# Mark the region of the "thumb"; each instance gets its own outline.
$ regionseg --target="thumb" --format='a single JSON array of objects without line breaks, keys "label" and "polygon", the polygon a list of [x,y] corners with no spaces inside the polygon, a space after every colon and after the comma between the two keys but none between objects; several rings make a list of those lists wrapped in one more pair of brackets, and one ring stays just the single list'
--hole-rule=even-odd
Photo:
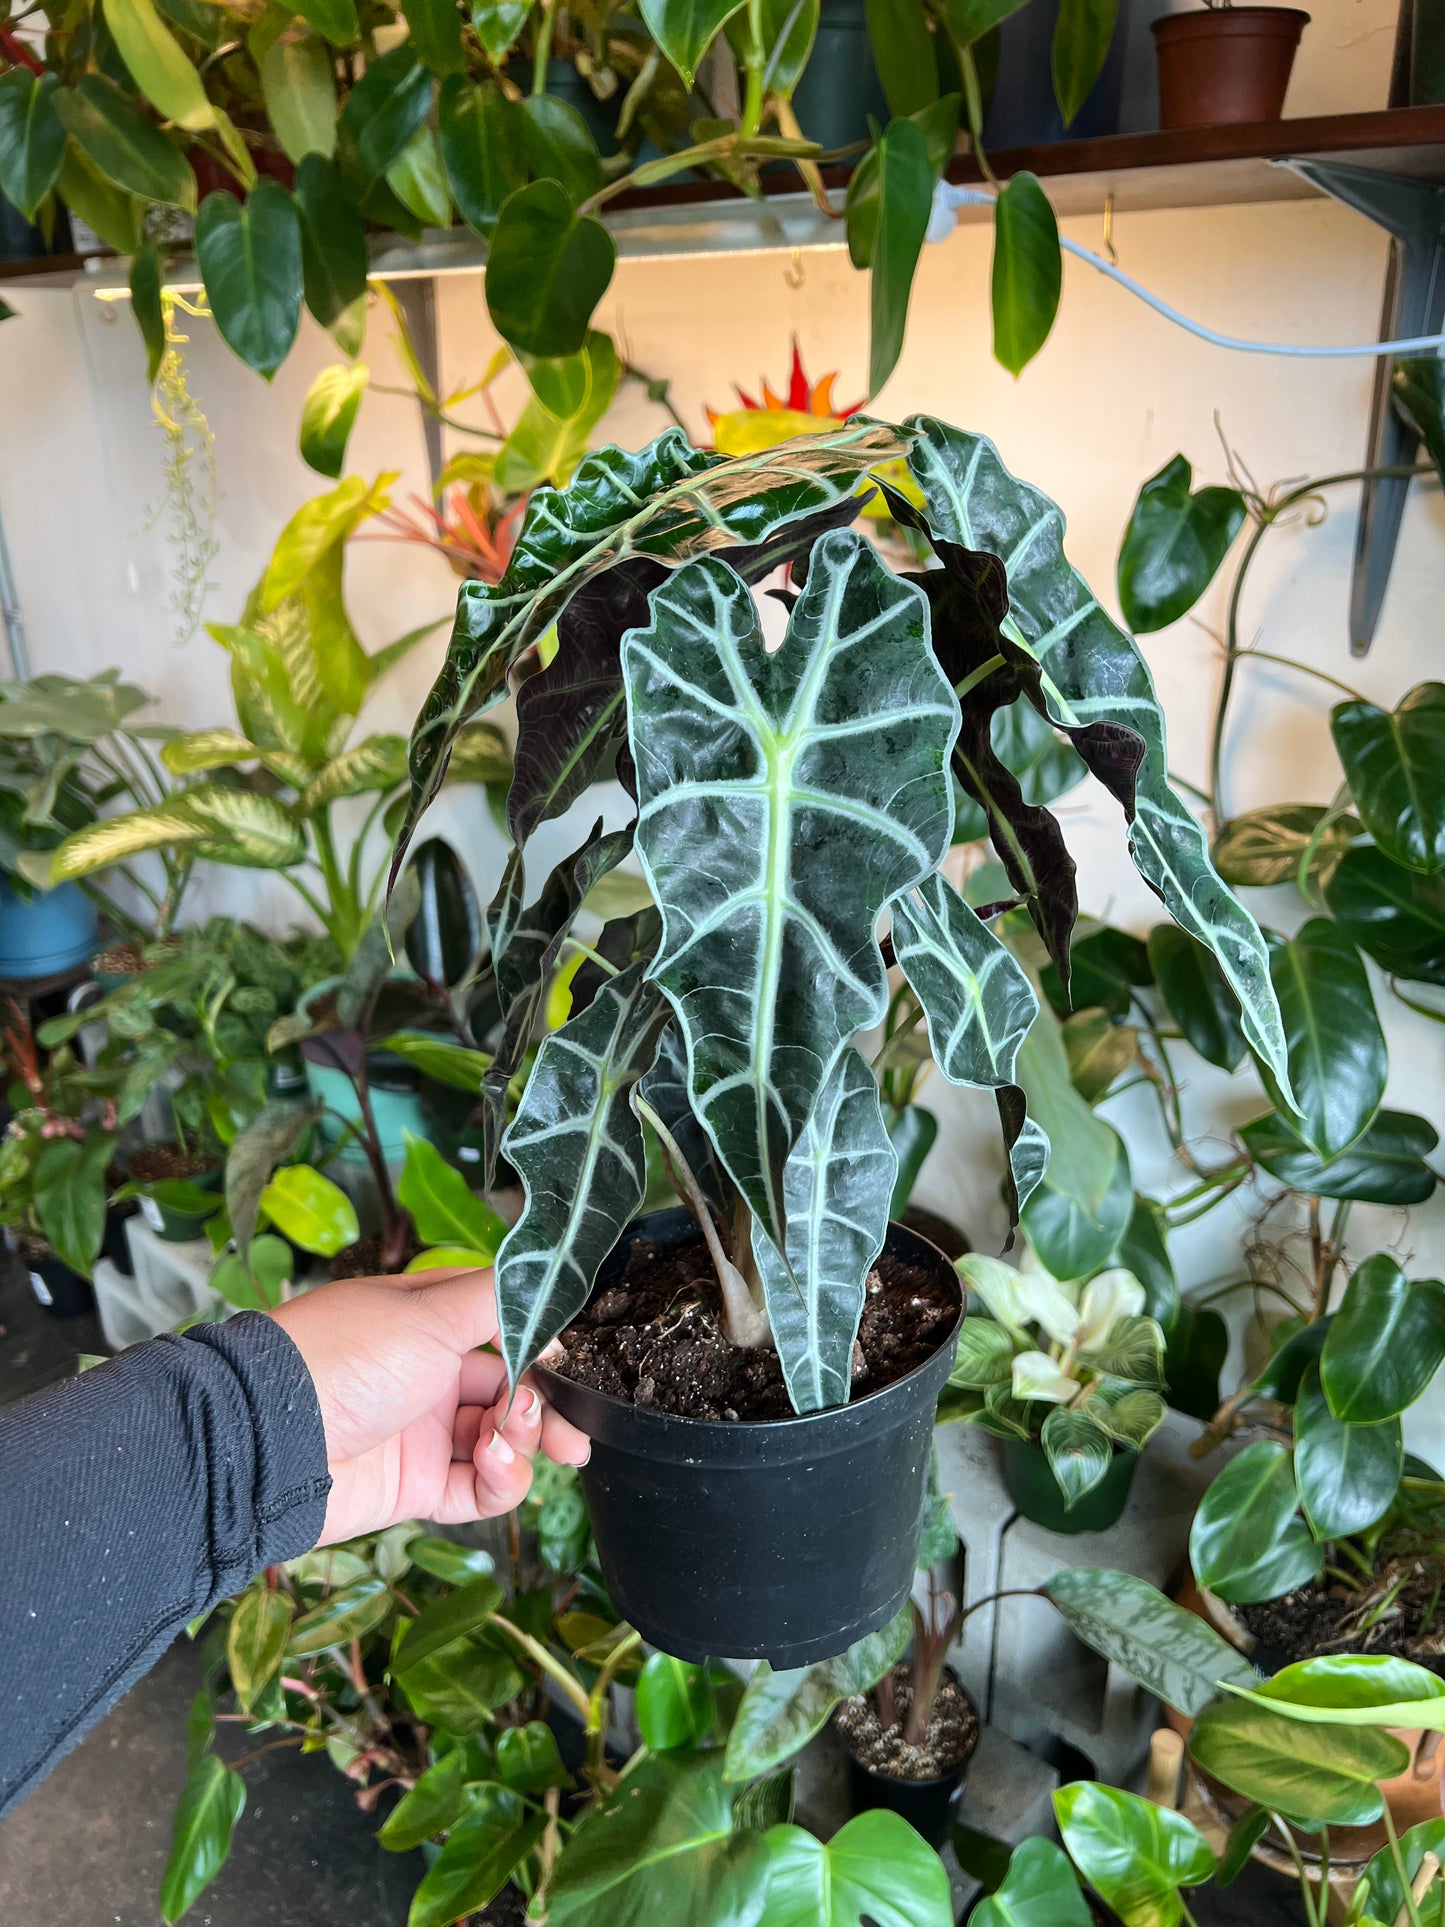
[{"label": "thumb", "polygon": [[459,1356],[496,1339],[499,1330],[495,1301],[493,1268],[488,1268],[455,1273],[442,1279],[428,1281],[414,1291],[450,1346]]}]

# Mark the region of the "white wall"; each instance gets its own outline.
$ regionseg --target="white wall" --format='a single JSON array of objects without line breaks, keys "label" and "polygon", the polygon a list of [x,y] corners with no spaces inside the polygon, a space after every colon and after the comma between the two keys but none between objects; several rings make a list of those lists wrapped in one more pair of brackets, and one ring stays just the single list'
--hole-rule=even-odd
[{"label": "white wall", "polygon": [[[1368,361],[1303,362],[1227,353],[1188,338],[1077,261],[1067,261],[1061,319],[1040,357],[1016,383],[990,357],[987,230],[969,226],[926,254],[904,354],[878,412],[930,411],[993,436],[1010,466],[1055,496],[1069,515],[1071,557],[1109,604],[1118,539],[1140,482],[1181,449],[1204,479],[1224,479],[1214,416],[1260,483],[1353,467],[1362,456],[1371,376]],[[179,651],[169,642],[163,545],[143,524],[156,487],[156,445],[138,350],[125,315],[112,322],[88,295],[23,293],[0,338],[8,381],[0,434],[0,494],[35,666],[84,673],[114,661],[160,696],[159,714],[192,726],[230,716],[222,658],[203,635]],[[784,257],[625,264],[603,312],[639,367],[666,377],[693,432],[705,433],[704,403],[726,406],[733,382],[783,381],[794,332],[814,376],[838,368],[840,396],[860,394],[866,367],[866,290],[841,253],[808,255],[801,288],[790,287]],[[1113,234],[1123,267],[1190,314],[1241,336],[1299,342],[1368,341],[1376,330],[1386,244],[1360,217],[1325,202],[1124,216]],[[1444,523],[1438,491],[1415,490],[1377,643],[1363,663],[1348,658],[1346,617],[1355,492],[1334,490],[1323,526],[1294,525],[1266,543],[1247,603],[1246,629],[1266,647],[1326,669],[1383,702],[1437,671]],[[311,325],[271,390],[241,367],[199,321],[190,352],[193,385],[214,424],[224,497],[210,618],[233,619],[287,514],[319,485],[294,452],[300,400],[314,372],[335,356]],[[1231,807],[1330,797],[1339,778],[1327,728],[1329,689],[1263,664],[1242,671],[1227,774]],[[1383,102],[1394,7],[1376,0],[1319,3],[1291,112]],[[947,1122],[919,1194],[993,1246],[1001,1235],[993,1107],[933,1080],[929,1098]],[[1194,617],[1143,643],[1169,716],[1173,765],[1202,781],[1223,611],[1223,582]],[[373,648],[449,607],[455,583],[441,562],[419,551],[382,544],[353,546],[347,585],[357,627]],[[1128,864],[1118,811],[1090,786],[1063,806],[1087,910],[1144,931],[1158,910]],[[1441,1115],[1441,1030],[1403,1011],[1377,983],[1393,1046],[1389,1103]],[[352,469],[401,468],[398,495],[426,489],[420,430],[409,404],[372,395],[352,444]],[[439,284],[445,382],[479,376],[495,345],[476,277]],[[1351,1248],[1393,1244],[1422,1272],[1445,1267],[1445,1202],[1411,1216],[1357,1208]],[[1250,1206],[1231,1203],[1178,1240],[1187,1284],[1225,1282],[1239,1274],[1238,1243]],[[1263,1108],[1255,1090],[1190,1062],[1187,1099],[1196,1128],[1219,1131]],[[1127,1133],[1140,1186],[1165,1193],[1186,1183],[1167,1163],[1146,1102],[1128,1095],[1108,1111]],[[274,923],[291,915],[285,890],[245,872],[210,880],[205,897]],[[437,662],[440,638],[378,696],[368,722],[405,730]],[[483,808],[467,797],[453,804],[461,845],[485,890],[499,872],[502,846]],[[635,387],[609,417],[608,435],[634,446],[666,423]],[[366,352],[376,381],[397,382],[386,321],[374,315]],[[1286,929],[1303,915],[1298,899],[1278,891],[1253,902],[1260,917]],[[581,826],[582,805],[539,852],[549,863]],[[1079,220],[1068,231],[1097,247],[1098,223]]]}]

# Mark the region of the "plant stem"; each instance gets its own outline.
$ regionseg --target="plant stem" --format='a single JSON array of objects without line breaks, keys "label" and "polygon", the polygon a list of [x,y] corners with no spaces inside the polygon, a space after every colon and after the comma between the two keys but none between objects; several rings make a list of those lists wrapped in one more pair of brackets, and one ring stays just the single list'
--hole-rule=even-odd
[{"label": "plant stem", "polygon": [[1355,688],[1330,674],[1299,660],[1252,646],[1239,652],[1244,659],[1268,662],[1287,667],[1336,688],[1354,701],[1366,703],[1369,699]]},{"label": "plant stem", "polygon": [[489,1622],[516,1641],[542,1672],[558,1686],[584,1721],[590,1718],[589,1697],[575,1677],[555,1659],[545,1646],[503,1616],[498,1614]]},{"label": "plant stem", "polygon": [[1001,653],[995,655],[966,675],[955,687],[955,693],[961,702],[969,693],[999,669],[1005,666],[1005,659]]},{"label": "plant stem", "polygon": [[1278,1828],[1295,1866],[1306,1916],[1307,1927],[1323,1927],[1315,1906],[1312,1884],[1293,1834],[1286,1821],[1279,1815],[1271,1811],[1270,1818],[1274,1825]]},{"label": "plant stem", "polygon": [[1206,1215],[1246,1182],[1249,1174],[1245,1171],[1218,1189],[1217,1193],[1181,1216],[1169,1218],[1169,1229],[1177,1229],[1192,1223]]},{"label": "plant stem", "polygon": [[745,78],[745,96],[742,109],[742,129],[745,134],[754,135],[760,130],[765,102],[764,73],[767,52],[763,31],[763,0],[746,0],[747,45],[743,58]]},{"label": "plant stem", "polygon": [[1408,1872],[1387,1798],[1384,1802],[1383,1821],[1388,1840],[1391,1857],[1405,1902],[1405,1908],[1410,1927],[1423,1927],[1422,1919],[1413,1890],[1413,1884]]},{"label": "plant stem", "polygon": [[556,16],[560,0],[543,0],[541,11],[541,23],[537,33],[534,54],[532,86],[532,97],[540,97],[546,93],[546,80],[556,22]]}]

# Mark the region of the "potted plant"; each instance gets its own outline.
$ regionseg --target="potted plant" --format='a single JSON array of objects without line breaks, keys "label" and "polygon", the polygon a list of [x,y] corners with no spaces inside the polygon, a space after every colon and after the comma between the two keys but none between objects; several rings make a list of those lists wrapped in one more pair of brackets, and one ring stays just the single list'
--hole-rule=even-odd
[{"label": "potted plant", "polygon": [[[1134,838],[1135,860],[1202,940],[1221,946],[1265,1056],[1282,1062],[1278,1017],[1258,930],[1210,871],[1200,831],[1166,787],[1160,714],[1141,662],[1062,559],[1057,510],[1013,479],[981,439],[923,420],[902,431],[862,422],[734,460],[693,450],[674,433],[632,456],[610,449],[585,460],[567,491],[535,495],[511,564],[498,585],[464,584],[449,660],[413,735],[413,795],[398,854],[445,771],[450,741],[506,690],[508,667],[560,615],[558,657],[526,684],[508,813],[517,847],[487,919],[506,1019],[482,1100],[499,1125],[541,1003],[545,975],[586,891],[635,844],[656,907],[610,924],[572,985],[573,1016],[544,1040],[501,1145],[527,1196],[497,1262],[502,1347],[515,1380],[556,1337],[565,1353],[547,1372],[548,1394],[597,1441],[584,1481],[611,1596],[646,1638],[682,1657],[721,1651],[804,1663],[891,1619],[910,1589],[926,1440],[960,1308],[956,1273],[922,1243],[886,1222],[897,1169],[872,1074],[852,1042],[889,1001],[874,925],[891,908],[893,954],[926,1012],[941,1073],[999,1097],[1012,1196],[1027,1197],[1043,1166],[1042,1132],[1025,1114],[1013,1067],[1037,1005],[1025,974],[937,869],[953,827],[949,766],[1001,824],[1023,806],[989,761],[986,729],[997,706],[1028,694],[1145,818],[1171,824],[1167,857],[1156,835]],[[638,787],[637,826],[592,836],[528,905],[521,853],[531,830],[624,740]],[[940,564],[911,580],[892,576],[863,538],[844,530],[860,475],[902,455],[926,508],[890,496],[895,515],[927,530]],[[748,582],[806,557],[806,580],[780,652],[763,650]],[[630,1227],[643,1195],[643,1122],[664,1146],[690,1208]],[[1061,655],[1050,640],[1063,607],[1088,642]],[[1057,936],[1056,911],[1036,877],[1028,893],[1041,922]],[[1119,725],[1099,689],[1127,685],[1129,724]],[[587,702],[570,697],[586,650]],[[751,1584],[726,1576],[744,1556]]]},{"label": "potted plant", "polygon": [[1021,1270],[977,1253],[958,1261],[964,1283],[986,1306],[988,1317],[971,1318],[960,1335],[957,1358],[939,1415],[981,1424],[1001,1438],[1004,1475],[1010,1495],[1023,1516],[1058,1533],[1107,1530],[1124,1510],[1139,1452],[1163,1420],[1164,1335],[1156,1321],[1145,1314],[1146,1293],[1137,1278],[1120,1267],[1100,1272],[1084,1286],[1054,1280],[1035,1259]]},{"label": "potted plant", "polygon": [[1207,0],[1204,8],[1165,14],[1151,22],[1158,55],[1160,126],[1166,130],[1225,124],[1276,121],[1281,117],[1295,54],[1310,14],[1294,7],[1235,5],[1226,0]]}]

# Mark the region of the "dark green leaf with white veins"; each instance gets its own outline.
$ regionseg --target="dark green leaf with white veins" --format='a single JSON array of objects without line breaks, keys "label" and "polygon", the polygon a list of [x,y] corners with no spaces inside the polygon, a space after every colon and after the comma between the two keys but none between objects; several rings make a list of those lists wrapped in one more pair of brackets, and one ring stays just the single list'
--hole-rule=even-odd
[{"label": "dark green leaf with white veins", "polygon": [[[1170,788],[1163,715],[1147,668],[1130,638],[1116,627],[1063,555],[1063,515],[1047,498],[1010,476],[990,443],[924,417],[914,420],[922,435],[908,461],[926,497],[928,522],[941,538],[998,555],[1005,563],[1010,604],[1004,631],[1027,648],[1040,663],[1052,721],[1066,727],[1101,719],[1126,724],[1144,740],[1145,752],[1137,774],[1129,841],[1134,865],[1180,925],[1212,949],[1241,1004],[1246,1038],[1282,1084],[1289,1078],[1285,1036],[1269,974],[1267,952],[1258,925],[1211,868],[1204,831]],[[1089,749],[1074,738],[1088,761]]]},{"label": "dark green leaf with white veins", "polygon": [[1356,1269],[1328,1331],[1320,1361],[1320,1379],[1334,1417],[1348,1423],[1367,1424],[1398,1416],[1424,1395],[1445,1358],[1445,1285],[1435,1280],[1410,1281],[1387,1253],[1375,1253]]},{"label": "dark green leaf with white veins", "polygon": [[1396,1497],[1403,1463],[1403,1446],[1399,1419],[1395,1417],[1373,1423],[1345,1423],[1334,1416],[1321,1388],[1318,1367],[1311,1366],[1301,1383],[1294,1414],[1296,1480],[1304,1513],[1317,1539],[1326,1541],[1365,1530],[1382,1516]]},{"label": "dark green leaf with white veins", "polygon": [[1130,1675],[1137,1683],[1182,1713],[1194,1717],[1219,1694],[1225,1683],[1251,1687],[1258,1679],[1251,1665],[1200,1617],[1179,1607],[1143,1580],[1131,1574],[1090,1567],[1063,1568],[1045,1583],[1044,1591],[1078,1637]]},{"label": "dark green leaf with white veins", "polygon": [[516,1116],[503,1141],[504,1153],[522,1177],[526,1198],[523,1213],[497,1254],[496,1283],[502,1349],[514,1384],[543,1349],[585,1305],[599,1267],[643,1199],[645,1178],[642,1132],[631,1105],[632,1087],[652,1064],[668,1009],[644,981],[640,962],[606,983],[586,1009],[545,1039]]},{"label": "dark green leaf with white veins", "polygon": [[850,1046],[838,1058],[785,1169],[782,1190],[786,1230],[786,1263],[755,1220],[752,1245],[774,1339],[794,1409],[802,1413],[849,1401],[854,1347],[865,1300],[868,1273],[886,1237],[897,1158],[883,1120],[876,1081],[866,1061]]},{"label": "dark green leaf with white veins", "polygon": [[[1014,1085],[1017,1052],[1038,1013],[1038,1000],[1023,968],[946,879],[935,873],[915,891],[896,899],[891,907],[894,953],[927,1017],[934,1061],[945,1077],[954,1084],[995,1090]],[[1015,1171],[1016,1210],[1027,1200],[1028,1190],[1019,1190]],[[1036,1160],[1028,1173],[1036,1184],[1041,1171]],[[1040,1133],[1039,1153],[1047,1156],[1047,1142]]]},{"label": "dark green leaf with white veins", "polygon": [[1331,713],[1331,731],[1360,816],[1375,841],[1391,860],[1411,870],[1434,873],[1445,867],[1445,684],[1427,681],[1411,689],[1392,712],[1359,700],[1338,705]]},{"label": "dark green leaf with white veins", "polygon": [[1117,573],[1120,602],[1126,622],[1136,634],[1160,629],[1181,618],[1198,600],[1218,570],[1246,515],[1241,494],[1233,488],[1207,487],[1191,493],[1192,471],[1189,461],[1180,454],[1141,486],[1120,550]]},{"label": "dark green leaf with white veins", "polygon": [[931,874],[947,847],[953,814],[946,767],[958,724],[958,705],[928,646],[926,608],[920,592],[887,571],[863,538],[839,530],[821,539],[781,647],[770,653],[747,585],[719,559],[692,563],[652,596],[653,625],[628,635],[622,652],[639,801],[637,846],[665,924],[653,970],[688,1038],[694,1103],[724,1163],[775,1247],[784,1242],[783,1171],[837,1058],[853,1033],[882,1019],[888,986],[874,928],[883,905]]},{"label": "dark green leaf with white veins", "polygon": [[[1365,968],[1353,943],[1330,918],[1312,918],[1291,941],[1270,940],[1270,968],[1288,1040],[1290,1076],[1306,1139],[1326,1160],[1340,1153],[1356,1140],[1375,1116],[1384,1092],[1388,1066],[1386,1048]],[[1271,1087],[1277,1108],[1284,1109],[1277,1086]]]},{"label": "dark green leaf with white veins", "polygon": [[856,418],[839,429],[731,460],[692,448],[682,431],[674,428],[635,454],[607,447],[584,459],[566,488],[533,490],[517,545],[499,584],[464,584],[446,662],[414,728],[409,755],[413,794],[392,864],[397,876],[416,823],[441,786],[451,748],[464,724],[505,698],[509,670],[524,650],[544,634],[583,583],[634,555],[671,565],[735,544],[764,544],[789,525],[847,501],[871,467],[907,452],[905,432]]},{"label": "dark green leaf with white veins", "polygon": [[1109,1435],[1083,1412],[1056,1405],[1049,1410],[1041,1429],[1041,1442],[1051,1471],[1063,1496],[1066,1511],[1097,1486],[1108,1472],[1113,1456],[1113,1447]]}]

